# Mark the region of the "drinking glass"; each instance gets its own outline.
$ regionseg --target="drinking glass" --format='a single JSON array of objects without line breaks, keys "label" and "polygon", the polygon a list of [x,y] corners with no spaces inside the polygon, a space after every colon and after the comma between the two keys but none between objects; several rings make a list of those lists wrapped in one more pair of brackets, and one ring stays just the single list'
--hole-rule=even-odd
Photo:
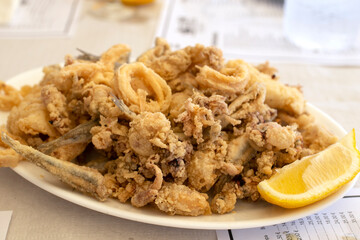
[{"label": "drinking glass", "polygon": [[285,0],[283,26],[285,37],[296,45],[302,48],[323,51],[336,51],[349,49],[354,46],[359,38],[360,16],[360,0]]}]

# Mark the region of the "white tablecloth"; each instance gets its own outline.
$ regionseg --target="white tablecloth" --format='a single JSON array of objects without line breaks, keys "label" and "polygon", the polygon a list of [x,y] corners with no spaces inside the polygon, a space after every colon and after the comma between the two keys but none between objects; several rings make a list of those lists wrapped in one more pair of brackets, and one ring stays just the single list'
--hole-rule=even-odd
[{"label": "white tablecloth", "polygon": [[[124,239],[130,240],[141,239],[172,239],[176,240],[201,239],[207,240],[216,239],[216,231],[206,230],[194,230],[180,229],[157,226],[130,221],[102,214],[79,206],[59,198],[29,183],[10,169],[0,169],[0,211],[13,210],[13,214],[8,233],[7,240],[18,239]],[[100,53],[112,45],[118,43],[125,43],[131,46],[133,50],[133,56],[137,56],[151,46],[156,24],[161,7],[162,2],[158,0],[155,4],[140,7],[135,18],[122,21],[111,19],[100,19],[88,13],[93,1],[87,1],[84,6],[75,35],[71,38],[25,39],[0,39],[0,79],[6,80],[24,71],[53,63],[62,62],[65,53],[76,54],[77,47],[96,53]],[[302,85],[306,99],[330,115],[348,131],[355,128],[360,135],[360,68],[327,67],[299,65],[283,65],[275,65],[278,69],[282,81],[291,84]],[[356,136],[359,143],[360,137]]]}]

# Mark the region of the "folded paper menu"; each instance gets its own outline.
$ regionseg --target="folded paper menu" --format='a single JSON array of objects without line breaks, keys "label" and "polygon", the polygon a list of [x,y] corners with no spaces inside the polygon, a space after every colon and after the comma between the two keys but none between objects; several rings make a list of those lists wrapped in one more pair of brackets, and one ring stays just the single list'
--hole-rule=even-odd
[{"label": "folded paper menu", "polygon": [[254,239],[258,240],[262,239],[271,240],[275,239],[306,240],[331,240],[335,239],[340,240],[351,240],[360,239],[360,188],[353,188],[352,190],[330,207],[320,212],[292,221],[263,227],[239,230],[226,230],[217,231],[218,240],[241,240],[243,239],[250,240]]}]

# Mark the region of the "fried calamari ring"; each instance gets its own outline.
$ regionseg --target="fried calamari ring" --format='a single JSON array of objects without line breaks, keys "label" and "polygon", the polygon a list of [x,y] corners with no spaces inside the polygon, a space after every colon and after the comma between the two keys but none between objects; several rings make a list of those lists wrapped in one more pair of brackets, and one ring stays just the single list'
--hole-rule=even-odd
[{"label": "fried calamari ring", "polygon": [[133,112],[139,113],[143,111],[156,112],[166,112],[170,105],[172,93],[170,88],[164,79],[162,78],[151,69],[147,67],[142,63],[136,62],[137,63],[125,64],[118,69],[114,81],[114,89],[118,97],[120,97],[129,107]]},{"label": "fried calamari ring", "polygon": [[249,72],[249,84],[260,83],[265,85],[266,89],[266,94],[265,103],[269,105],[272,108],[283,110],[289,113],[298,115],[302,114],[305,110],[305,101],[302,93],[297,87],[289,86],[284,84],[279,81],[274,81],[269,75],[262,73],[257,69],[253,66],[247,63],[242,60],[232,60],[227,63],[227,66],[235,67],[238,66],[246,66]]},{"label": "fried calamari ring", "polygon": [[219,72],[207,66],[199,67],[199,72],[196,77],[196,81],[197,81],[201,89],[209,89],[222,92],[221,93],[227,94],[240,93],[244,91],[244,89],[248,82],[250,76],[248,68],[246,65],[240,65],[226,64],[224,68],[222,68]]},{"label": "fried calamari ring", "polygon": [[131,49],[126,45],[124,44],[118,44],[111,47],[111,48],[104,53],[102,55],[99,61],[100,62],[107,66],[114,68],[115,68],[117,64],[120,65],[128,61]]},{"label": "fried calamari ring", "polygon": [[114,70],[127,61],[130,53],[130,48],[126,45],[122,44],[118,44],[113,46],[102,55],[97,62],[86,61],[82,60],[74,59],[72,56],[68,55],[65,58],[65,66],[61,70],[61,74],[64,79],[68,78],[75,77],[79,79],[82,78],[84,79],[86,83],[91,82],[98,84],[103,84],[112,87],[113,84]]}]

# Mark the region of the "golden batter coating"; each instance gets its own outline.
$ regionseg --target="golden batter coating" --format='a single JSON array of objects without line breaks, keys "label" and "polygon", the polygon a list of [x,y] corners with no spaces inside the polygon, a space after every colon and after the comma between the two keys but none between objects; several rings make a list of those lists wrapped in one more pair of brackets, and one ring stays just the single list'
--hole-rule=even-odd
[{"label": "golden batter coating", "polygon": [[163,187],[160,191],[155,201],[156,206],[162,211],[163,211],[170,215],[174,215],[197,216],[211,213],[210,206],[207,200],[208,196],[204,193],[200,193],[184,185],[179,185],[175,183],[165,183]]},{"label": "golden batter coating", "polygon": [[134,62],[128,63],[130,49],[124,44],[115,45],[99,57],[82,51],[83,56],[76,58],[69,55],[65,57],[65,66],[54,65],[43,68],[44,76],[41,82],[32,87],[27,86],[18,91],[4,83],[0,86],[5,95],[0,97],[0,109],[11,109],[1,145],[6,148],[8,143],[11,148],[0,150],[0,167],[13,167],[24,158],[39,165],[76,189],[102,200],[111,197],[139,208],[149,204],[170,215],[196,216],[213,213],[224,214],[233,211],[238,200],[257,201],[260,197],[257,187],[258,183],[272,176],[278,169],[303,157],[320,151],[336,141],[333,135],[319,126],[305,110],[305,101],[299,88],[285,85],[279,81],[274,68],[267,63],[256,67],[242,60],[224,61],[221,50],[199,44],[174,51],[164,39],[157,39],[155,47],[145,52]]},{"label": "golden batter coating", "polygon": [[8,85],[7,85],[2,81],[0,81],[0,111],[7,111],[11,110],[12,107],[16,106],[20,103],[21,99],[21,94],[19,91],[12,87]]}]

